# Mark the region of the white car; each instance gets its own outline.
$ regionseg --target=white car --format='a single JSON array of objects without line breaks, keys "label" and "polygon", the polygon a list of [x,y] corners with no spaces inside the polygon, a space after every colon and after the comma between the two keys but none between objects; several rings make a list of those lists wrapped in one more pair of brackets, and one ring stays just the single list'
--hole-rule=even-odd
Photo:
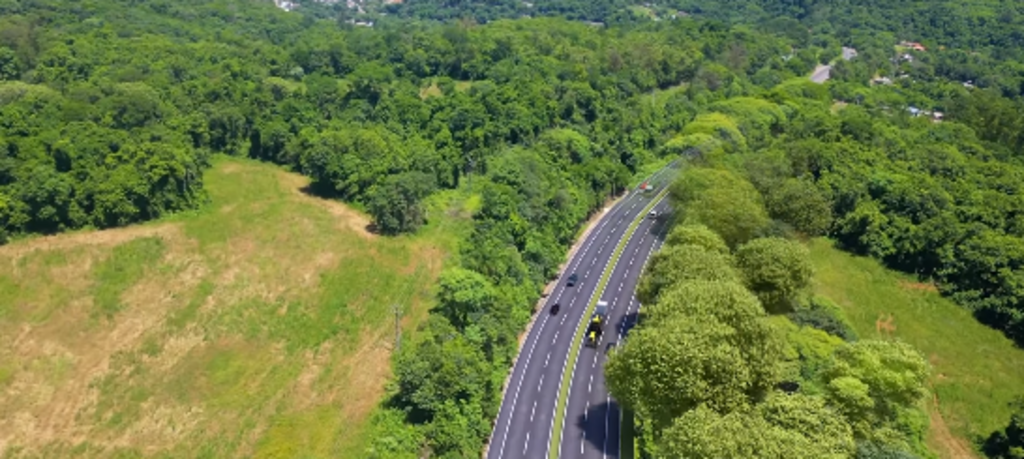
[{"label": "white car", "polygon": [[653,210],[652,209],[648,215],[648,217],[652,219],[656,219],[658,216],[658,215],[657,211]]}]

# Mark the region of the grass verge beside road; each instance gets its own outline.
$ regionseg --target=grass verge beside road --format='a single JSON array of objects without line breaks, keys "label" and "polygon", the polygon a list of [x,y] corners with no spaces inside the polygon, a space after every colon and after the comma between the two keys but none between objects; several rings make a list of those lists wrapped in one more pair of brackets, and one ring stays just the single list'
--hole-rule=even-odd
[{"label": "grass verge beside road", "polygon": [[[655,196],[650,201],[630,224],[622,239],[618,243],[604,271],[581,319],[574,334],[567,361],[566,368],[570,365],[574,368],[581,344],[581,333],[585,328],[597,302],[601,297],[609,279],[622,252],[638,226],[648,213],[668,192],[667,187]],[[559,385],[559,392],[552,426],[554,427],[551,438],[548,455],[549,459],[557,459],[559,455],[559,449],[564,422],[565,410],[569,388],[571,384],[572,371],[569,375],[570,379],[566,382],[564,368],[563,375]]]}]

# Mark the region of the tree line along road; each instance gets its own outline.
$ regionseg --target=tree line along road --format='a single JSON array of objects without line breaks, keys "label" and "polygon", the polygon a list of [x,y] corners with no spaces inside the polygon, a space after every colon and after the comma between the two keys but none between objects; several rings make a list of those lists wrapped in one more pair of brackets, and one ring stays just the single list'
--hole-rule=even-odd
[{"label": "tree line along road", "polygon": [[[653,189],[647,191],[633,190],[602,217],[560,275],[557,284],[547,299],[519,352],[494,426],[486,454],[487,459],[548,457],[553,429],[566,429],[560,439],[566,444],[572,443],[575,449],[560,448],[568,458],[579,452],[584,431],[589,437],[583,445],[583,453],[618,456],[618,410],[604,388],[603,377],[598,364],[603,362],[608,343],[617,341],[627,329],[628,319],[634,318],[638,305],[632,297],[638,277],[647,259],[661,239],[665,219],[642,219],[615,267],[609,264],[616,248],[640,213],[663,191],[678,168],[678,163],[674,163],[651,178]],[[582,321],[590,319],[583,314],[596,292],[601,275],[608,269],[612,270],[603,297],[609,304],[609,320],[598,349],[582,348],[576,361],[568,362],[572,342]],[[564,425],[554,425],[560,387],[568,374],[571,384]],[[574,286],[568,286],[566,280],[575,272],[579,278]],[[667,202],[660,202],[654,207],[659,214],[667,210]],[[549,313],[554,304],[561,305],[558,314]],[[604,402],[590,404],[590,398]]]}]

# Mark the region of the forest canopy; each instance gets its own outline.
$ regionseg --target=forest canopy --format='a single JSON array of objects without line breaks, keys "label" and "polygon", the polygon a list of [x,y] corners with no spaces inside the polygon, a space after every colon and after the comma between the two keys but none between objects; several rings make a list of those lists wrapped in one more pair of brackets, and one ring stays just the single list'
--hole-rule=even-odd
[{"label": "forest canopy", "polygon": [[[407,1],[370,27],[353,26],[326,7],[284,13],[267,1],[87,1],[0,2],[0,240],[79,229],[122,226],[204,206],[203,174],[213,154],[244,156],[278,164],[310,176],[314,193],[344,200],[370,213],[378,233],[412,233],[433,218],[423,202],[438,191],[463,190],[480,198],[456,265],[442,276],[437,306],[421,332],[422,340],[398,352],[395,384],[369,455],[373,457],[414,456],[425,449],[445,458],[478,455],[501,398],[501,385],[541,288],[556,272],[582,221],[641,176],[682,155],[693,160],[695,181],[674,186],[672,195],[683,206],[673,244],[653,260],[649,271],[665,276],[645,278],[639,294],[663,304],[682,306],[673,297],[729,298],[742,307],[741,323],[700,310],[725,335],[731,325],[748,326],[756,342],[715,344],[686,319],[667,317],[655,325],[723,353],[744,371],[718,400],[691,396],[656,416],[670,437],[663,446],[680,454],[708,448],[748,448],[748,444],[712,445],[688,442],[686,431],[714,424],[724,434],[756,425],[787,449],[809,444],[822,451],[881,450],[895,437],[899,452],[917,447],[910,401],[919,395],[912,383],[893,403],[863,397],[874,382],[843,361],[867,355],[912,365],[915,379],[925,371],[906,349],[840,343],[835,336],[800,336],[838,351],[834,367],[820,364],[808,379],[824,395],[791,399],[766,397],[776,369],[750,369],[752,345],[764,346],[783,368],[792,354],[765,333],[766,309],[853,338],[848,326],[806,303],[807,270],[802,251],[782,240],[795,235],[828,236],[845,248],[938,283],[943,292],[1019,342],[1024,341],[1024,167],[1020,155],[1024,142],[1022,5],[1004,0],[990,6],[935,2],[857,3],[704,2],[681,0],[648,8],[662,21],[621,2],[535,2],[536,14],[605,22],[604,26],[551,18],[519,18],[521,2],[465,2],[444,11],[432,0]],[[835,438],[792,436],[791,415],[815,419],[830,410],[843,412],[849,423],[829,426]],[[821,86],[806,78],[821,63],[832,63],[832,80]],[[681,346],[650,332],[636,346]],[[946,113],[942,123],[912,115],[911,109]],[[715,267],[707,272],[679,269],[694,259]],[[897,48],[902,40],[921,40],[926,51]],[[859,50],[850,61],[838,58],[844,45]],[[642,382],[623,379],[621,387],[641,392]],[[702,356],[679,354],[676,362],[701,361]],[[893,14],[870,14],[875,6]]]}]

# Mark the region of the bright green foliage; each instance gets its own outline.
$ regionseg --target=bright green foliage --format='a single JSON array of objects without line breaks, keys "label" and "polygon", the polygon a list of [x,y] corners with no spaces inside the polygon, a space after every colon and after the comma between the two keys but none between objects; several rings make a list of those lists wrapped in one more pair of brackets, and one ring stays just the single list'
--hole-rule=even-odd
[{"label": "bright green foliage", "polygon": [[668,155],[683,156],[696,158],[706,163],[714,164],[720,161],[726,152],[726,146],[724,141],[710,134],[704,133],[697,133],[686,135],[679,135],[666,142],[662,149],[662,155]]},{"label": "bright green foliage", "polygon": [[382,409],[373,414],[372,427],[374,431],[371,435],[372,441],[371,446],[367,448],[366,455],[367,459],[416,459],[416,452],[425,442],[424,434],[411,425],[406,424],[405,413],[395,409]]},{"label": "bright green foliage", "polygon": [[447,318],[454,327],[461,329],[474,322],[484,315],[488,313],[490,308],[497,308],[499,299],[498,294],[490,283],[479,273],[461,268],[451,268],[441,273],[438,279],[437,305],[435,311]]},{"label": "bright green foliage", "polygon": [[735,247],[755,237],[757,233],[768,225],[768,218],[760,195],[754,187],[743,178],[725,170],[695,167],[687,169],[672,186],[671,195],[674,205],[681,217],[681,221],[686,224],[703,224],[721,236],[730,247]]},{"label": "bright green foliage", "polygon": [[773,317],[773,322],[785,338],[785,343],[781,365],[780,376],[783,381],[798,382],[801,386],[801,392],[821,392],[819,373],[830,364],[834,351],[843,344],[843,340],[818,329],[797,325],[786,317]]},{"label": "bright green foliage", "polygon": [[781,343],[756,299],[739,284],[728,282],[693,281],[684,283],[664,294],[657,305],[649,306],[650,318],[631,333],[630,339],[611,357],[605,369],[610,389],[619,401],[653,421],[658,429],[668,426],[675,417],[705,403],[717,410],[726,412],[763,397],[775,382],[777,361],[780,357]]},{"label": "bright green foliage", "polygon": [[737,125],[734,119],[727,114],[719,113],[710,113],[697,116],[693,121],[686,125],[682,132],[683,136],[690,136],[703,134],[724,142],[726,150],[731,152],[738,151],[744,151],[747,147],[747,142],[746,138]]},{"label": "bright green foliage", "polygon": [[766,310],[773,313],[789,312],[793,310],[798,297],[809,285],[813,273],[807,248],[798,242],[772,237],[756,239],[739,247],[736,253],[736,266],[742,274],[747,287],[759,297]]},{"label": "bright green foliage", "polygon": [[657,302],[660,295],[679,283],[691,280],[704,280],[738,282],[742,279],[732,265],[733,261],[730,254],[707,250],[700,246],[687,244],[685,245],[668,245],[652,256],[646,268],[646,272],[637,288],[637,299],[643,304],[652,304]]},{"label": "bright green foliage", "polygon": [[488,364],[482,350],[460,334],[442,317],[436,316],[430,319],[424,330],[426,336],[423,342],[416,346],[404,349],[398,358],[396,379],[398,384],[398,400],[411,409],[411,416],[418,419],[431,420],[438,416],[447,416],[449,422],[460,404],[488,400],[495,395],[495,389],[489,377]]},{"label": "bright green foliage", "polygon": [[831,365],[823,371],[822,378],[826,385],[829,400],[848,420],[859,438],[871,438],[875,430],[883,428],[901,416],[903,412],[913,409],[925,394],[925,383],[929,373],[929,366],[919,352],[903,342],[875,341],[871,340],[846,344],[837,350]]},{"label": "bright green foliage", "polygon": [[716,233],[704,225],[691,224],[689,225],[677,225],[669,232],[665,240],[665,246],[693,245],[701,247],[709,251],[716,252],[723,254],[729,254],[729,248],[721,237]]},{"label": "bright green foliage", "polygon": [[747,97],[736,97],[710,105],[709,110],[725,114],[735,121],[738,129],[753,150],[766,144],[781,128],[786,120],[786,115],[778,105],[763,99]]},{"label": "bright green foliage", "polygon": [[753,458],[826,458],[841,459],[850,457],[854,449],[853,437],[849,427],[818,397],[802,395],[785,395],[779,394],[754,407],[747,407],[722,415],[706,406],[702,406],[685,414],[664,432],[658,453],[661,457],[712,458],[736,457]]}]

